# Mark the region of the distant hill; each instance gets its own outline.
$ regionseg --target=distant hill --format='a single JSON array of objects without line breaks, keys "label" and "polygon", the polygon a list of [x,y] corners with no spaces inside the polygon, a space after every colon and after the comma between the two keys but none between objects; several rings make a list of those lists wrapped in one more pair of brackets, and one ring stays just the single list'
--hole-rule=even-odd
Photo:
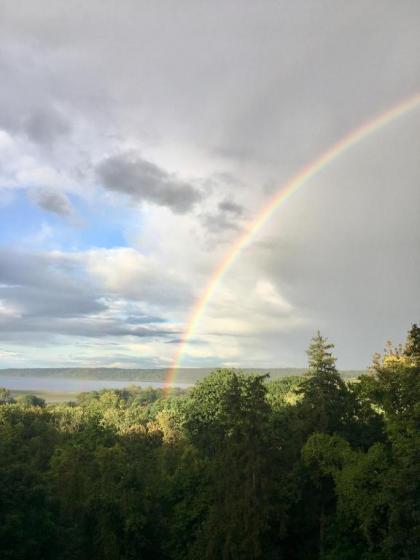
[{"label": "distant hill", "polygon": [[[1,375],[11,375],[25,377],[35,376],[39,377],[70,378],[90,380],[112,380],[135,381],[147,381],[164,382],[167,375],[167,369],[163,368],[159,369],[130,369],[118,368],[100,367],[98,368],[14,368],[0,369],[0,386],[1,384]],[[246,373],[255,373],[262,374],[269,373],[271,379],[277,379],[289,376],[298,376],[304,374],[306,370],[305,368],[243,368],[242,371]],[[207,375],[216,368],[178,368],[176,375],[176,381],[183,383],[193,383],[207,376]],[[340,372],[345,379],[357,377],[366,372],[363,370],[344,370]]]}]

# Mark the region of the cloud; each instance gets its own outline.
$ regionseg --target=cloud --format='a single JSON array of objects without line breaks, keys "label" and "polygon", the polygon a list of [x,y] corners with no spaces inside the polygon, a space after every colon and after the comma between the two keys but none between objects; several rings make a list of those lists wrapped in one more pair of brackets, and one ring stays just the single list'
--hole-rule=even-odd
[{"label": "cloud", "polygon": [[9,359],[13,359],[18,360],[19,358],[19,354],[15,353],[17,352],[7,351],[1,351],[0,349],[0,359],[5,360]]},{"label": "cloud", "polygon": [[94,249],[86,252],[80,256],[90,277],[98,282],[107,293],[127,299],[151,303],[157,307],[165,308],[169,307],[173,310],[180,306],[184,306],[190,299],[191,288],[181,275],[165,267],[154,255],[146,256],[131,248],[116,248],[112,249]]},{"label": "cloud", "polygon": [[181,214],[190,210],[202,198],[202,194],[192,185],[179,179],[156,165],[132,154],[124,153],[106,158],[96,166],[96,172],[99,180],[106,189],[128,195],[137,202],[147,201],[162,206],[167,206],[175,212]]},{"label": "cloud", "polygon": [[53,107],[42,107],[32,112],[23,118],[22,125],[23,130],[32,141],[44,145],[50,145],[69,134],[71,129],[70,124],[63,114]]},{"label": "cloud", "polygon": [[[43,342],[52,344],[57,336],[99,338],[104,336],[112,337],[157,338],[172,336],[178,331],[169,325],[161,326],[166,321],[161,317],[144,313],[139,305],[132,301],[122,299],[122,293],[109,294],[109,286],[97,281],[97,276],[90,277],[89,271],[94,255],[90,254],[88,258],[83,253],[67,255],[56,252],[52,253],[36,253],[11,251],[1,247],[0,255],[0,339],[20,343],[41,338]],[[48,339],[43,338],[46,332],[52,337]],[[114,293],[119,286],[113,285]]]},{"label": "cloud", "polygon": [[201,222],[205,229],[209,232],[216,234],[223,234],[227,230],[239,231],[242,228],[238,220],[233,220],[231,216],[227,216],[226,213],[214,212],[213,214],[212,212],[201,215]]},{"label": "cloud", "polygon": [[[70,136],[72,129],[71,121],[68,114],[69,109],[63,97],[57,102],[57,90],[51,83],[56,81],[51,76],[47,77],[48,71],[45,65],[45,60],[43,55],[34,57],[31,51],[13,41],[8,42],[3,35],[2,48],[0,55],[0,71],[3,77],[3,86],[0,92],[0,127],[13,134],[24,136],[31,142],[43,148],[52,148],[57,143]],[[50,81],[50,87],[45,89],[45,80]]]},{"label": "cloud", "polygon": [[138,325],[152,323],[156,324],[157,323],[164,323],[165,321],[163,318],[154,316],[150,316],[142,314],[137,315],[128,316],[125,321],[129,324]]},{"label": "cloud", "polygon": [[86,277],[83,270],[76,263],[63,259],[58,255],[46,253],[34,253],[0,248],[0,298],[14,308],[20,310],[20,316],[49,318],[56,317],[77,317],[99,313],[106,310],[107,306],[101,300],[101,294],[96,293],[93,285]]},{"label": "cloud", "polygon": [[232,214],[235,216],[240,216],[243,214],[244,210],[242,206],[230,200],[224,200],[219,203],[218,207],[220,211],[227,213]]},{"label": "cloud", "polygon": [[63,217],[69,217],[74,213],[70,202],[67,196],[61,191],[51,188],[45,187],[36,189],[31,193],[32,197],[39,206],[45,210]]},{"label": "cloud", "polygon": [[[66,333],[66,342],[50,351],[59,357],[77,354],[72,345],[78,329],[111,360],[115,349],[106,333],[114,333],[122,353],[159,364],[171,357],[162,344],[153,346],[139,329],[135,349],[122,348],[123,333],[141,326],[167,342],[166,330],[177,331],[187,320],[193,299],[205,290],[209,278],[246,221],[253,219],[285,181],[351,129],[419,90],[419,2],[383,0],[344,2],[269,2],[189,3],[173,12],[162,2],[125,2],[92,0],[76,11],[71,4],[40,0],[22,7],[17,2],[3,2],[0,24],[0,129],[0,171],[1,186],[39,188],[46,209],[67,216],[66,201],[53,200],[44,189],[81,195],[86,203],[83,208],[101,232],[80,244],[75,235],[69,243],[61,223],[54,226],[54,245],[62,249],[56,254],[21,252],[22,241],[11,244],[9,258],[1,254],[3,317],[17,332],[8,334],[6,326],[1,335],[28,342],[57,343],[55,333]],[[347,366],[366,365],[373,349],[380,350],[386,337],[398,338],[411,320],[418,320],[419,237],[418,110],[385,127],[335,161],[273,214],[220,282],[227,298],[217,293],[208,304],[200,326],[200,341],[188,365],[230,362],[252,365],[303,365],[309,336],[319,327],[337,343],[337,352]],[[128,197],[131,215],[120,209],[109,220],[109,198]],[[110,225],[130,247],[109,249]],[[22,222],[16,195],[16,240]],[[37,247],[51,242],[46,228]],[[92,243],[98,248],[83,252],[76,248]],[[29,363],[36,352],[34,345],[27,353]]]},{"label": "cloud", "polygon": [[[0,335],[3,340],[12,340],[16,342],[22,333],[37,337],[47,334],[54,338],[60,336],[98,338],[105,337],[120,337],[149,338],[159,338],[176,335],[176,331],[168,329],[159,329],[153,326],[145,327],[135,327],[125,326],[116,320],[106,319],[97,317],[93,318],[74,318],[70,319],[58,318],[53,318],[48,321],[43,320],[41,317],[37,318],[30,317],[25,320],[4,320],[0,315]],[[49,343],[53,343],[52,339]]]},{"label": "cloud", "polygon": [[243,221],[242,219],[245,212],[243,206],[229,199],[224,199],[218,203],[217,208],[215,211],[200,214],[201,222],[205,229],[213,234],[223,234],[226,230],[239,231],[243,228]]}]

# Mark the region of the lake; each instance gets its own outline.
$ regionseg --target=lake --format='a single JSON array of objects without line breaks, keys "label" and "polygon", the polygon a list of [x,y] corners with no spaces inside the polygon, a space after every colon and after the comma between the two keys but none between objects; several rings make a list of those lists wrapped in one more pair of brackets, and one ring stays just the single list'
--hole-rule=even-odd
[{"label": "lake", "polygon": [[[65,393],[63,392],[77,393],[91,391],[98,391],[104,389],[119,389],[130,386],[161,388],[165,388],[165,383],[161,382],[149,381],[109,380],[99,380],[101,379],[88,380],[73,378],[61,378],[34,376],[0,375],[0,387],[4,387],[10,390],[33,392],[50,392]],[[172,383],[171,387],[187,388],[193,385],[184,383]]]}]

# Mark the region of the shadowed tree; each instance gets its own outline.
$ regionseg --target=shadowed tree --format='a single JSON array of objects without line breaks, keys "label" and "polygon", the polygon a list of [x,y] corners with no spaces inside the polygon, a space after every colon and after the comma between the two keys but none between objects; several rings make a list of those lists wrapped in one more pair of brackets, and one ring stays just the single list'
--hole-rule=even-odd
[{"label": "shadowed tree", "polygon": [[420,328],[417,324],[413,324],[408,334],[408,335],[404,351],[404,355],[410,359],[414,365],[420,366]]},{"label": "shadowed tree", "polygon": [[342,432],[349,416],[350,395],[347,387],[336,368],[335,364],[336,360],[332,353],[334,346],[318,332],[312,340],[307,352],[309,361],[308,371],[306,377],[298,391],[303,397],[299,405],[308,425],[308,430],[329,433]]},{"label": "shadowed tree", "polygon": [[269,458],[269,423],[270,408],[266,399],[265,376],[250,376],[227,370],[218,370],[203,381],[192,391],[190,407],[187,411],[186,424],[187,433],[192,443],[197,446],[208,459],[211,484],[207,496],[208,510],[207,517],[199,532],[192,554],[194,558],[199,557],[211,559],[254,559],[267,557],[264,553],[264,536],[267,529],[269,501],[267,482],[267,473]]},{"label": "shadowed tree", "polygon": [[[336,359],[331,352],[335,345],[328,342],[318,331],[307,350],[309,365],[307,374],[298,391],[302,397],[301,401],[297,404],[297,412],[302,428],[302,446],[309,436],[315,432],[326,434],[338,434],[343,435],[350,431],[351,420],[353,415],[354,401],[345,383],[338,372],[335,365]],[[335,508],[335,500],[332,476],[309,470],[303,467],[300,475],[302,492],[300,500],[301,506],[301,511],[310,509],[311,514],[308,519],[308,529],[307,540],[311,544],[306,552],[307,558],[317,558],[318,554],[313,551],[318,549],[320,558],[324,556],[326,533]]]},{"label": "shadowed tree", "polygon": [[31,394],[27,394],[19,398],[19,403],[22,404],[26,406],[35,406],[43,408],[46,404],[45,400],[35,395]]}]

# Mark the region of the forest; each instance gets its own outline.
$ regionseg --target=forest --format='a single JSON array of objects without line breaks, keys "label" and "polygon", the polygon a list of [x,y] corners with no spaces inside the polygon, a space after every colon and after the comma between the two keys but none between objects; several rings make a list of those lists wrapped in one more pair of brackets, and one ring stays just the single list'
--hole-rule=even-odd
[{"label": "forest", "polygon": [[318,332],[308,347],[308,366],[304,375],[271,380],[269,376],[227,369],[216,369],[188,391],[132,388],[80,394],[76,402],[49,404],[31,394],[15,400],[6,389],[0,389],[0,559],[5,560],[120,560],[143,559],[170,560],[215,559],[313,560],[418,560],[420,551],[420,326],[412,325],[404,345],[394,348],[390,343],[381,355],[375,355],[367,373],[353,380],[344,380],[337,371],[333,345]]}]

